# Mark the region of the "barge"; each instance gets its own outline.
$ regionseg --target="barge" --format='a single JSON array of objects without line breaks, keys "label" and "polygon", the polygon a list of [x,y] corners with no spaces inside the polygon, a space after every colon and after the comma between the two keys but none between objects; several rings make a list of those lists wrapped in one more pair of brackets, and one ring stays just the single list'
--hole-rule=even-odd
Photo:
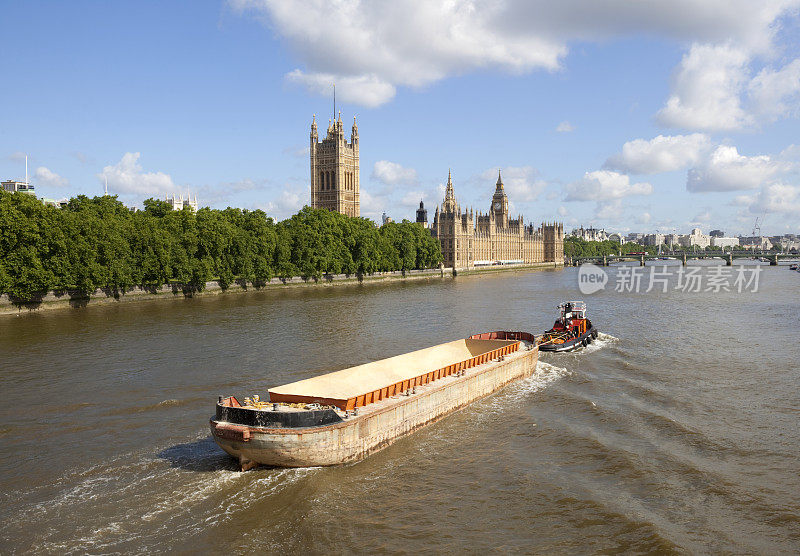
[{"label": "barge", "polygon": [[359,460],[385,447],[404,436],[498,390],[508,383],[534,373],[538,357],[536,338],[527,332],[496,331],[477,335],[269,389],[269,401],[262,401],[256,396],[240,400],[233,396],[220,396],[210,426],[213,439],[223,450],[238,460],[243,471],[259,465],[285,467],[331,466]]}]

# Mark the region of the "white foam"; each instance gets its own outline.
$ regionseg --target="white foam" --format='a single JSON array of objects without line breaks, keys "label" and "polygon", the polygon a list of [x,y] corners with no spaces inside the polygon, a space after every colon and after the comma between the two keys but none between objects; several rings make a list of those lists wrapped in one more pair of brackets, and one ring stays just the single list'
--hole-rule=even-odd
[{"label": "white foam", "polygon": [[521,399],[529,394],[537,392],[545,388],[550,384],[564,377],[572,374],[571,370],[541,361],[537,362],[535,371],[530,376],[514,382],[505,389],[500,395],[491,397],[489,402],[489,406],[493,411],[504,411],[507,407],[509,402],[509,398],[515,399]]},{"label": "white foam", "polygon": [[577,351],[576,353],[592,353],[609,346],[619,341],[619,339],[609,334],[604,333],[600,332],[595,340],[589,345],[582,350]]}]

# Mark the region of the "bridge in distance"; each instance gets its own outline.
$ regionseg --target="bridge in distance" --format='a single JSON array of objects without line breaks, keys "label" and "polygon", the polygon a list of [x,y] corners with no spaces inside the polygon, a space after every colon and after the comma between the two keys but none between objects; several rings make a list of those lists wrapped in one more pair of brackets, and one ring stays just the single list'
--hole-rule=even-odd
[{"label": "bridge in distance", "polygon": [[607,267],[611,262],[624,261],[639,261],[641,266],[645,266],[646,261],[664,260],[664,257],[671,257],[671,260],[680,260],[685,266],[688,260],[695,259],[724,259],[727,266],[732,266],[734,259],[745,259],[769,261],[771,266],[777,266],[779,260],[800,260],[800,255],[760,251],[721,252],[700,252],[696,253],[679,251],[664,253],[659,255],[637,254],[571,257],[565,257],[565,266],[577,266],[587,263],[592,263]]}]

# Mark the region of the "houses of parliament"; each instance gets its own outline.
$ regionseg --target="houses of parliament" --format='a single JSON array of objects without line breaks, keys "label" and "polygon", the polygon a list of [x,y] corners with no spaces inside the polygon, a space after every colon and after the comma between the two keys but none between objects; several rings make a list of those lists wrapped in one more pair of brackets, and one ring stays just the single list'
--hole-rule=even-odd
[{"label": "houses of parliament", "polygon": [[[456,199],[451,175],[449,171],[445,195],[441,209],[437,205],[430,233],[439,240],[445,266],[459,268],[495,264],[525,264],[546,262],[563,263],[563,225],[559,223],[544,223],[536,229],[532,224],[525,226],[522,215],[513,220],[509,216],[509,202],[499,173],[488,214],[475,213],[471,210],[462,212]],[[340,112],[338,118],[329,122],[326,137],[320,142],[315,116],[312,120],[310,138],[310,183],[312,208],[323,208],[353,217],[360,216],[359,138],[357,125],[354,118],[349,143],[346,139]],[[427,212],[421,202],[417,220],[420,224],[427,225]]]}]

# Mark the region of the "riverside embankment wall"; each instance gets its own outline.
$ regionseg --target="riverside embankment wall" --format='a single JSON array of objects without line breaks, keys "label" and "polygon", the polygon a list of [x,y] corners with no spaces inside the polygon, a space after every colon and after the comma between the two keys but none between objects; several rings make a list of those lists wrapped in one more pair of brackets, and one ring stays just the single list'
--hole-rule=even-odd
[{"label": "riverside embankment wall", "polygon": [[545,269],[555,269],[564,267],[563,262],[540,262],[536,263],[528,263],[503,265],[481,266],[475,266],[456,268],[455,275],[465,275],[492,272],[498,272],[525,271]]},{"label": "riverside embankment wall", "polygon": [[318,280],[295,277],[287,279],[275,278],[263,285],[256,287],[252,283],[238,281],[223,289],[217,281],[207,281],[202,292],[188,290],[183,284],[171,284],[158,287],[145,287],[135,286],[124,291],[105,288],[100,288],[89,294],[75,290],[51,291],[29,303],[17,303],[4,294],[0,295],[0,314],[15,314],[41,310],[84,307],[90,305],[160,299],[181,299],[189,297],[297,287],[332,286],[352,284],[373,284],[403,281],[451,278],[455,275],[452,268],[436,269],[382,272],[360,277],[353,275],[324,275]]},{"label": "riverside embankment wall", "polygon": [[489,272],[521,271],[563,267],[563,265],[550,262],[521,265],[417,270],[376,273],[360,277],[353,275],[324,275],[318,280],[295,277],[287,279],[275,278],[263,285],[257,287],[248,282],[236,282],[223,289],[217,281],[206,282],[203,292],[192,291],[179,284],[171,284],[158,287],[146,287],[134,286],[123,291],[106,288],[100,288],[89,294],[75,290],[51,291],[31,302],[26,303],[13,300],[6,294],[0,294],[0,315],[14,315],[43,310],[74,308],[110,303],[164,299],[182,299],[188,297],[257,291],[278,288],[333,286],[353,284],[377,284],[401,281],[443,279],[451,278],[455,276]]}]

